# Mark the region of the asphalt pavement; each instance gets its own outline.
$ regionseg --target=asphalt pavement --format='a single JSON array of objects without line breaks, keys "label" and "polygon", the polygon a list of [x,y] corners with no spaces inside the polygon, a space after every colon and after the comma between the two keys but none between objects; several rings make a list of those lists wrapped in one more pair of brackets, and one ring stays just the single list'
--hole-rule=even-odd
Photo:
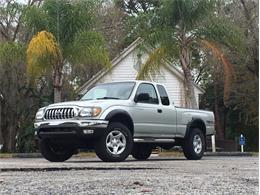
[{"label": "asphalt pavement", "polygon": [[83,158],[73,158],[63,163],[51,163],[41,158],[6,158],[0,159],[0,194],[94,194],[116,194],[120,195],[125,194],[158,194],[162,195],[211,194],[249,194],[251,195],[258,194],[259,178],[258,157],[205,157],[201,160],[197,161],[189,161],[182,157],[153,157],[146,161],[136,161],[130,157],[126,161],[118,163],[105,163],[96,158],[85,157]]}]

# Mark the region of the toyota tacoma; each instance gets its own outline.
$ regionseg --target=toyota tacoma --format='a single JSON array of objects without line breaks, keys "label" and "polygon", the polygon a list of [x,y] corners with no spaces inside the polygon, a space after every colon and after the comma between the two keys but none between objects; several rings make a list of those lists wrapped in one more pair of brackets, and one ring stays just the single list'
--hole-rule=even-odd
[{"label": "toyota tacoma", "polygon": [[175,146],[181,146],[187,159],[196,160],[201,159],[206,147],[206,136],[214,134],[214,116],[212,112],[195,109],[188,109],[176,107],[169,99],[164,85],[157,83],[145,81],[125,81],[123,82],[116,82],[99,84],[91,89],[79,100],[52,104],[44,108],[40,108],[36,114],[34,126],[39,145],[40,152],[46,159],[52,162],[62,162],[68,159],[80,149],[93,149],[101,160],[109,162],[122,161],[126,159],[130,154],[137,160],[146,160],[151,154],[153,148],[160,147],[164,149],[170,149]]}]

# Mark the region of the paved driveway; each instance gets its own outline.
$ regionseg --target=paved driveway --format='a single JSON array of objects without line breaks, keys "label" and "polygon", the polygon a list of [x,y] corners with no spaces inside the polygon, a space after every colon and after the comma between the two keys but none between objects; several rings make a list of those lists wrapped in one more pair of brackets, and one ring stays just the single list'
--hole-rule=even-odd
[{"label": "paved driveway", "polygon": [[258,157],[205,157],[199,161],[189,161],[183,158],[169,157],[153,157],[146,161],[136,161],[131,158],[124,162],[118,163],[104,163],[96,158],[74,158],[64,163],[50,163],[42,158],[34,159],[0,159],[0,194],[117,194],[121,195],[126,194],[167,194],[171,195],[178,194],[241,194],[258,194],[258,187],[259,183],[258,176]]}]

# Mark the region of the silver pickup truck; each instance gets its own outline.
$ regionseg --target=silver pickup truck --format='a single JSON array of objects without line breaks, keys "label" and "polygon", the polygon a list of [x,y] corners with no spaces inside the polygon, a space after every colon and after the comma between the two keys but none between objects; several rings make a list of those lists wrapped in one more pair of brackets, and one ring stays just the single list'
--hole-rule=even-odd
[{"label": "silver pickup truck", "polygon": [[46,159],[52,162],[61,162],[68,159],[79,149],[94,149],[98,157],[104,161],[123,161],[131,154],[136,160],[146,160],[152,154],[152,149],[158,146],[164,149],[170,149],[175,146],[181,146],[186,158],[196,160],[202,158],[206,145],[206,136],[214,134],[214,116],[212,112],[207,111],[187,109],[175,107],[173,103],[169,99],[165,87],[158,83],[143,81],[125,81],[99,84],[91,89],[78,101],[65,102],[53,104],[40,109],[37,113],[34,125],[39,143],[39,147],[42,154]]}]

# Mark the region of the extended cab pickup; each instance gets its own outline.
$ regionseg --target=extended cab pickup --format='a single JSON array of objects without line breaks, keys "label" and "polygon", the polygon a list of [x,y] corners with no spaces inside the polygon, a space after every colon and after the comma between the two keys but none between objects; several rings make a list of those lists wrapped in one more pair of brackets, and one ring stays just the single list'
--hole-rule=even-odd
[{"label": "extended cab pickup", "polygon": [[169,99],[165,87],[158,83],[143,81],[125,81],[99,84],[91,89],[78,101],[65,102],[53,104],[40,109],[37,113],[34,125],[36,130],[36,134],[39,141],[39,147],[42,154],[47,160],[54,162],[61,162],[68,159],[79,149],[94,149],[98,157],[104,161],[123,161],[131,154],[136,160],[145,160],[151,155],[152,149],[158,146],[164,149],[170,149],[175,146],[181,146],[186,158],[196,160],[202,158],[206,145],[206,136],[214,134],[214,116],[212,112],[199,110],[188,109],[175,107],[173,103]]}]

